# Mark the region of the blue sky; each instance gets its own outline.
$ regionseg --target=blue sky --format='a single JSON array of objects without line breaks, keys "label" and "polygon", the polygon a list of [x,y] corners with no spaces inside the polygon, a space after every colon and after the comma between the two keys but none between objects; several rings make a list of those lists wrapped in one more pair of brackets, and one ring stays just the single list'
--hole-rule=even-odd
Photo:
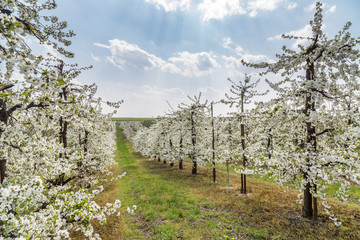
[{"label": "blue sky", "polygon": [[[70,50],[75,51],[75,61],[82,66],[93,65],[93,69],[84,72],[76,79],[83,84],[97,83],[98,87],[98,95],[105,100],[115,101],[124,100],[116,116],[131,117],[157,117],[169,109],[166,100],[175,107],[179,102],[188,102],[187,95],[197,95],[201,90],[204,99],[220,100],[229,89],[228,76],[234,80],[243,79],[245,73],[251,74],[253,70],[240,65],[241,58],[251,62],[276,60],[275,53],[281,53],[282,44],[296,48],[295,41],[283,40],[278,37],[285,32],[305,36],[310,33],[308,25],[314,14],[314,1],[302,0],[101,0],[62,0],[57,2],[58,6],[54,13],[61,19],[67,21],[70,29],[74,30],[77,36],[73,38]],[[325,0],[323,4],[325,31],[329,37],[338,32],[347,21],[352,21],[351,32],[354,38],[360,36],[360,0]],[[227,111],[226,107],[218,106],[216,111],[223,114]],[[259,91],[267,89],[266,83],[260,83]]]}]

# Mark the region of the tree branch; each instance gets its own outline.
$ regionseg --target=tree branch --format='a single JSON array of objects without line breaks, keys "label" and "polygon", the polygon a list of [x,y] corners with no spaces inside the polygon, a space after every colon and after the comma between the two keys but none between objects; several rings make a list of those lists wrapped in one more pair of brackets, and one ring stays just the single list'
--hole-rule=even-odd
[{"label": "tree branch", "polygon": [[30,104],[26,106],[26,108],[27,110],[31,108],[36,107],[44,108],[49,105],[44,105],[44,103],[42,102],[38,104],[34,104],[34,102],[31,102]]},{"label": "tree branch", "polygon": [[335,130],[336,129],[326,129],[321,132],[316,134],[316,136],[320,136],[328,132],[331,132]]},{"label": "tree branch", "polygon": [[15,105],[8,110],[7,113],[9,117],[16,109],[23,107],[22,106],[21,104],[17,104]]},{"label": "tree branch", "polygon": [[334,97],[329,95],[328,94],[328,93],[322,90],[314,89],[316,88],[312,88],[309,90],[320,93],[321,95],[325,97],[330,99],[334,99]]},{"label": "tree branch", "polygon": [[0,86],[0,91],[4,91],[15,86],[14,84],[7,84],[5,85],[1,87]]}]

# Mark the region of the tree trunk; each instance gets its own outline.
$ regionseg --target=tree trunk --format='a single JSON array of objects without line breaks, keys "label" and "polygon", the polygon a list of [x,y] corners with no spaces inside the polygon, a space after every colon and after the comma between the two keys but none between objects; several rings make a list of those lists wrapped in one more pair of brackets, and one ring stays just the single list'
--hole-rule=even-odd
[{"label": "tree trunk", "polygon": [[[65,157],[66,159],[67,138],[67,134],[68,122],[63,119],[63,116],[61,116],[60,119],[60,143],[62,143],[63,144],[64,152],[59,154],[59,156],[60,158]],[[66,91],[67,86],[66,86],[62,88],[62,93],[60,93],[60,98],[63,98],[66,102],[67,98],[67,89]],[[58,184],[63,185],[65,180],[65,173],[63,173],[58,176]],[[63,63],[62,61],[59,67],[60,74],[62,77],[63,73],[64,61]]]},{"label": "tree trunk", "polygon": [[197,174],[197,162],[195,161],[193,161],[192,174],[195,175]]},{"label": "tree trunk", "polygon": [[[245,151],[245,124],[243,123],[244,105],[245,95],[245,91],[243,91],[241,95],[241,126],[240,124],[241,129],[239,130],[241,130],[240,135],[241,133],[241,142],[242,150]],[[241,194],[245,194],[247,193],[246,184],[246,175],[244,174],[242,174],[241,179],[241,188],[240,192]],[[242,155],[243,163],[244,170],[246,167],[246,162],[247,160],[244,152]]]},{"label": "tree trunk", "polygon": [[84,154],[86,155],[88,151],[88,137],[89,133],[86,129],[85,131],[84,144]]},{"label": "tree trunk", "polygon": [[[164,140],[163,145],[163,149],[167,148],[166,147],[166,144]],[[166,160],[167,159],[163,158],[163,164],[166,164]]]},{"label": "tree trunk", "polygon": [[[244,174],[240,174],[242,175],[241,180],[241,188],[240,192],[243,194],[245,194],[247,193],[246,184],[246,175]],[[241,143],[243,151],[245,150],[245,128],[244,124],[241,124]],[[242,157],[243,161],[242,163],[245,170],[246,166],[246,157],[244,153],[243,153]]]},{"label": "tree trunk", "polygon": [[213,181],[215,184],[216,180],[216,171],[215,162],[213,162]]},{"label": "tree trunk", "polygon": [[[83,145],[84,155],[84,159],[87,155],[88,151],[88,137],[89,133],[86,129],[85,132],[84,138],[85,139],[81,140],[81,134],[79,134],[80,144],[81,145]],[[82,167],[83,163],[81,159],[77,164],[79,168]]]},{"label": "tree trunk", "polygon": [[[313,216],[312,200],[312,196],[310,190],[311,188],[310,183],[307,183],[304,190],[304,201],[303,205],[302,212],[303,217],[308,218],[312,218]],[[306,176],[306,174],[304,174],[304,179]]]},{"label": "tree trunk", "polygon": [[190,115],[191,121],[191,128],[192,142],[193,150],[191,158],[193,163],[192,170],[192,174],[196,175],[197,173],[197,169],[196,154],[196,136],[194,122],[194,107],[192,107],[191,112],[191,117]]},{"label": "tree trunk", "polygon": [[[172,151],[173,145],[171,139],[169,139],[170,151]],[[171,158],[170,162],[170,166],[174,166],[173,160]]]},{"label": "tree trunk", "polygon": [[[10,117],[14,111],[22,106],[21,104],[16,104],[16,105],[9,108],[8,109],[7,102],[8,101],[2,101],[4,100],[0,99],[0,121],[7,125]],[[0,184],[2,184],[4,179],[6,175],[6,164],[7,160],[5,159],[0,159]],[[13,84],[8,84],[10,85],[5,85],[3,89],[1,90],[3,91],[14,86]],[[5,130],[1,129],[0,129],[0,134]]]},{"label": "tree trunk", "polygon": [[246,174],[243,174],[243,182],[244,180],[243,189],[243,194],[247,194],[247,185],[246,178]]},{"label": "tree trunk", "polygon": [[[313,196],[313,219],[315,222],[318,218],[318,208],[317,201],[317,197]],[[317,191],[317,187],[315,184],[314,189],[315,194]]]},{"label": "tree trunk", "polygon": [[[68,122],[64,120],[62,116],[60,118],[60,143],[64,144],[63,145],[63,148],[66,149],[67,147],[67,134]],[[61,94],[60,92],[60,97],[64,99],[65,100],[67,100],[67,96],[66,85],[63,89],[62,87],[63,92]],[[59,68],[60,69],[60,73],[62,74],[63,62],[62,62]],[[60,158],[62,157],[62,153],[60,153]],[[64,157],[66,157],[65,155]]]},{"label": "tree trunk", "polygon": [[241,174],[240,178],[241,176],[241,184],[240,193],[243,194],[244,194],[243,189],[244,191],[244,174]]},{"label": "tree trunk", "polygon": [[[303,176],[307,183],[306,183],[304,191],[304,203],[303,207],[302,212],[303,217],[308,218],[312,218],[314,213],[313,206],[313,197],[311,193],[311,186],[308,174],[306,171]],[[306,150],[310,156],[314,153],[316,153],[316,130],[314,125],[310,122],[306,122],[307,137],[306,138]],[[311,92],[307,92],[305,99],[305,114],[306,118],[310,117],[311,112],[315,112],[315,104],[313,101]],[[306,71],[306,81],[313,81],[314,73],[314,64],[308,60],[309,67]],[[310,158],[306,158],[307,169],[309,170],[311,166]],[[317,200],[314,203],[314,208],[317,209]]]},{"label": "tree trunk", "polygon": [[215,134],[214,125],[213,108],[213,102],[211,102],[211,118],[212,134],[212,156],[213,172],[213,181],[215,184],[216,180],[216,176],[215,159]]},{"label": "tree trunk", "polygon": [[[182,170],[183,170],[183,162],[182,157],[179,161],[179,169]],[[183,139],[181,136],[180,141],[180,147],[181,151],[179,152],[182,152],[183,144]]]},{"label": "tree trunk", "polygon": [[352,120],[350,112],[351,110],[351,101],[349,98],[349,103],[347,104],[347,108],[348,114],[349,114],[347,123],[349,127],[352,123]]},{"label": "tree trunk", "polygon": [[[60,117],[60,131],[59,136],[60,134],[59,139],[60,143],[62,143],[64,149],[68,148],[67,147],[67,132],[68,122],[63,120],[63,117]],[[63,156],[63,153],[61,153],[59,154],[60,158],[64,156],[65,158],[65,152]]]},{"label": "tree trunk", "polygon": [[[232,146],[233,148],[232,141],[232,130],[231,119],[230,119],[228,131],[229,135],[228,142],[229,140],[230,152],[232,156]],[[227,174],[227,187],[229,187],[229,165],[231,160],[232,162],[232,158],[230,155],[230,159],[228,159],[226,160]]]},{"label": "tree trunk", "polygon": [[271,153],[272,137],[271,133],[272,129],[270,127],[269,131],[269,135],[267,141],[267,147],[268,157],[270,160],[272,156]]},{"label": "tree trunk", "polygon": [[6,161],[5,159],[1,159],[0,162],[0,184],[2,184],[5,177],[6,167]]},{"label": "tree trunk", "polygon": [[227,187],[229,187],[229,160],[226,160],[227,174]]}]

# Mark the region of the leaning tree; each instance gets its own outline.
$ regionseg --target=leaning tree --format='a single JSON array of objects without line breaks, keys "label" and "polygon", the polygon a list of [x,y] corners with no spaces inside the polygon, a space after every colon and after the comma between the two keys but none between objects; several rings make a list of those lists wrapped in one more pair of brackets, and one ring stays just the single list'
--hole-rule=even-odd
[{"label": "leaning tree", "polygon": [[330,40],[323,31],[322,3],[317,2],[314,20],[310,21],[312,32],[312,37],[296,36],[281,36],[287,39],[299,39],[307,41],[307,47],[299,45],[297,50],[282,47],[284,53],[276,55],[278,59],[275,63],[265,63],[253,64],[242,62],[247,66],[266,69],[260,74],[264,75],[270,73],[281,74],[284,80],[277,82],[266,80],[269,84],[278,94],[283,101],[279,108],[287,117],[288,124],[278,124],[279,129],[287,125],[287,131],[282,131],[283,137],[281,141],[284,148],[279,152],[275,152],[271,158],[271,162],[275,168],[279,178],[283,177],[296,179],[300,175],[302,179],[298,189],[303,191],[303,206],[302,213],[304,217],[317,219],[317,197],[321,198],[326,210],[329,206],[327,205],[324,190],[329,184],[342,183],[338,193],[343,197],[350,180],[360,184],[358,153],[356,145],[359,141],[358,128],[353,125],[345,128],[339,124],[341,119],[352,111],[339,110],[337,102],[357,83],[359,75],[359,61],[360,53],[358,49],[359,41],[351,36],[349,30],[351,23],[349,22]]}]

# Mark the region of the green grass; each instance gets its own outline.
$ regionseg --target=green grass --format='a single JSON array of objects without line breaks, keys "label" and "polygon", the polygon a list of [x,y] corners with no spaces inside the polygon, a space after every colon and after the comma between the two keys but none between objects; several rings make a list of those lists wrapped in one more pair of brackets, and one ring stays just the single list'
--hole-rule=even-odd
[{"label": "green grass", "polygon": [[[357,203],[359,203],[358,202],[360,198],[360,186],[356,185],[352,185],[349,187],[349,191],[348,193],[350,202]],[[336,184],[331,185],[326,189],[326,193],[330,196],[334,197],[337,195],[336,193],[340,187],[340,184],[338,183]]]},{"label": "green grass", "polygon": [[251,236],[256,239],[266,239],[268,238],[268,234],[267,231],[261,230],[252,229],[249,231]]}]

